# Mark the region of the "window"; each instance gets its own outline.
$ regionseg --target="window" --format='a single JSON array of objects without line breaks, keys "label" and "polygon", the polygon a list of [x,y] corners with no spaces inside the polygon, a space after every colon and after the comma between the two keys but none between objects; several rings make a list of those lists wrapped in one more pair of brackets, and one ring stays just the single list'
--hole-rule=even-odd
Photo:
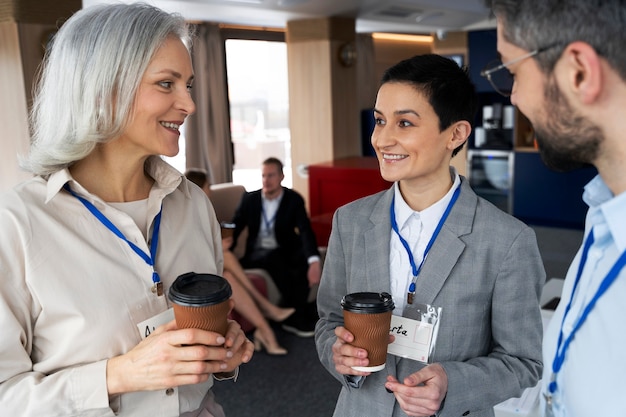
[{"label": "window", "polygon": [[285,166],[283,186],[292,187],[290,134],[289,125],[289,100],[286,44],[283,42],[226,38],[226,60],[231,123],[231,133],[234,155],[233,182],[242,185],[249,191],[261,188],[261,174],[260,169],[262,161],[271,156],[279,158]]}]

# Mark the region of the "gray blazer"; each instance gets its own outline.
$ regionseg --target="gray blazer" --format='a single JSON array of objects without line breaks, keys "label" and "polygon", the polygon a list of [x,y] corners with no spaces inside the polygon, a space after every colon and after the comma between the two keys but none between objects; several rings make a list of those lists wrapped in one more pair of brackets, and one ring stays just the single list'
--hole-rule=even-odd
[{"label": "gray blazer", "polygon": [[[541,347],[542,325],[539,303],[540,293],[545,280],[545,273],[533,230],[476,195],[463,177],[461,193],[433,246],[418,278],[414,305],[421,302],[442,308],[440,328],[433,360],[442,364],[448,376],[448,393],[438,415],[444,417],[471,416],[493,416],[493,406],[509,398],[521,395],[524,388],[536,385],[542,373]],[[315,339],[320,360],[329,372],[343,384],[334,415],[338,417],[394,417],[407,416],[384,387],[386,375],[391,374],[401,381],[424,366],[419,362],[388,355],[386,368],[367,377],[356,388],[349,385],[345,376],[336,372],[332,360],[332,346],[336,339],[334,328],[343,323],[340,301],[344,294],[363,291],[390,292],[389,259],[391,228],[389,210],[394,191],[393,187],[386,191],[360,199],[338,209],[334,215],[332,229],[317,299],[320,319],[317,325]],[[408,304],[402,316],[417,318],[417,312]]]}]

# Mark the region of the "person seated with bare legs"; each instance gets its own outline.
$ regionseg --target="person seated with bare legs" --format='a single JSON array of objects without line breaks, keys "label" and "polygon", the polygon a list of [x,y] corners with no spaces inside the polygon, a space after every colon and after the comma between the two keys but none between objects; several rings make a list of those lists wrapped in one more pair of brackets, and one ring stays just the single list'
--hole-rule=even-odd
[{"label": "person seated with bare legs", "polygon": [[[229,249],[232,244],[232,237],[223,237],[222,242],[224,261],[224,268],[223,275],[228,281],[232,288],[235,305],[234,309],[256,327],[253,337],[256,351],[260,351],[263,347],[270,355],[286,355],[288,351],[279,345],[273,330],[266,318],[276,322],[282,322],[295,312],[295,308],[282,308],[274,304],[258,291],[244,271],[236,256]],[[204,171],[196,169],[186,171],[187,178],[203,189],[210,200],[210,184]]]},{"label": "person seated with bare legs", "polygon": [[235,225],[233,237],[233,247],[242,233],[247,228],[245,252],[240,261],[244,268],[260,268],[267,271],[276,285],[282,297],[281,301],[284,306],[295,307],[296,312],[281,325],[284,330],[301,337],[313,337],[318,316],[314,299],[321,276],[321,258],[315,235],[312,229],[303,197],[295,190],[281,186],[284,178],[283,163],[274,156],[263,161],[261,168],[262,188],[243,194],[232,221]]}]

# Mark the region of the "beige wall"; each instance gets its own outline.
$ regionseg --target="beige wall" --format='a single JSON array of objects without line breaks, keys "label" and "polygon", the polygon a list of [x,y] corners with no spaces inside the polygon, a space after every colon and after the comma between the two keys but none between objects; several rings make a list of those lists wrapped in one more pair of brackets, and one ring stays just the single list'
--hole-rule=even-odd
[{"label": "beige wall", "polygon": [[466,66],[468,62],[467,37],[467,32],[447,32],[444,39],[438,39],[435,35],[432,48],[434,54],[435,53],[444,55],[459,54],[464,55],[464,62]]},{"label": "beige wall", "polygon": [[27,104],[23,74],[23,68],[20,51],[18,31],[18,23],[7,21],[0,23],[0,92],[0,114],[2,118],[2,135],[0,135],[0,146],[2,150],[3,159],[0,164],[0,191],[7,190],[22,180],[30,176],[18,168],[17,154],[25,152],[28,148],[29,140],[27,117]]},{"label": "beige wall", "polygon": [[2,160],[0,160],[0,192],[9,189],[19,182],[31,176],[19,168],[17,154],[23,154],[28,150],[30,139],[28,124],[28,110],[31,100],[31,91],[35,74],[43,56],[43,43],[46,36],[61,22],[81,7],[81,0],[0,0],[0,92],[0,119],[3,129],[0,139],[0,149],[2,149]]},{"label": "beige wall", "polygon": [[376,79],[380,80],[385,70],[403,60],[417,55],[432,53],[432,43],[428,42],[398,41],[396,40],[374,39],[374,48],[376,75]]},{"label": "beige wall", "polygon": [[360,154],[359,127],[359,110],[357,105],[356,82],[356,66],[344,67],[339,63],[339,49],[344,43],[355,42],[354,19],[342,18],[320,18],[288,22],[286,36],[288,58],[290,114],[291,148],[293,179],[293,188],[308,198],[308,178],[298,175],[299,167],[349,156],[354,156]]}]

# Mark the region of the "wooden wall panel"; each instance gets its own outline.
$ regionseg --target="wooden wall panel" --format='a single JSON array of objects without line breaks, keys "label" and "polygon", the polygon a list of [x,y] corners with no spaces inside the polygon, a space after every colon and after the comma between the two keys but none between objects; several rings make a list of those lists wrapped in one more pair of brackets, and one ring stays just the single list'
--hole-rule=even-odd
[{"label": "wooden wall panel", "polygon": [[46,34],[59,27],[68,17],[81,8],[82,4],[81,0],[0,0],[0,92],[0,111],[4,134],[0,136],[0,147],[2,151],[2,158],[0,162],[0,192],[31,176],[19,168],[17,155],[25,153],[28,149],[30,142],[28,123],[28,111],[31,100],[31,92],[36,72],[43,56],[42,42]]},{"label": "wooden wall panel", "polygon": [[29,145],[29,138],[27,116],[27,107],[23,77],[22,63],[20,52],[17,23],[12,22],[0,22],[0,92],[0,112],[3,129],[3,133],[0,137],[0,146],[2,150],[2,159],[0,165],[0,191],[7,190],[22,180],[30,176],[19,169],[17,158],[17,154],[26,151]]},{"label": "wooden wall panel", "polygon": [[[330,41],[308,41],[295,44],[288,43],[289,88],[291,145],[291,149],[293,180],[293,188],[302,194],[306,199],[308,195],[308,180],[298,175],[298,166],[333,159],[333,124],[331,88]],[[312,65],[311,60],[313,56],[316,64]]]},{"label": "wooden wall panel", "polygon": [[342,41],[332,41],[331,46],[331,62],[332,68],[331,72],[333,76],[331,81],[332,95],[333,121],[333,159],[343,158],[350,156],[357,156],[361,154],[360,139],[360,112],[357,102],[357,73],[356,66],[358,62],[352,66],[346,67],[341,65],[338,58],[340,47],[346,42]]},{"label": "wooden wall panel", "polygon": [[11,21],[25,23],[31,23],[52,24],[58,27],[70,16],[82,8],[82,0],[77,0],[0,0],[0,21]]},{"label": "wooden wall panel", "polygon": [[376,79],[380,80],[385,70],[403,60],[417,55],[432,53],[432,44],[428,42],[401,41],[381,39],[374,39],[374,45],[376,68]]},{"label": "wooden wall panel", "polygon": [[299,174],[299,167],[332,160],[336,158],[360,155],[359,123],[359,112],[356,100],[356,67],[343,67],[339,62],[339,49],[345,42],[355,42],[354,20],[345,18],[323,18],[288,22],[286,34],[289,74],[291,149],[293,177],[293,188],[299,192],[308,200],[308,178]]}]

